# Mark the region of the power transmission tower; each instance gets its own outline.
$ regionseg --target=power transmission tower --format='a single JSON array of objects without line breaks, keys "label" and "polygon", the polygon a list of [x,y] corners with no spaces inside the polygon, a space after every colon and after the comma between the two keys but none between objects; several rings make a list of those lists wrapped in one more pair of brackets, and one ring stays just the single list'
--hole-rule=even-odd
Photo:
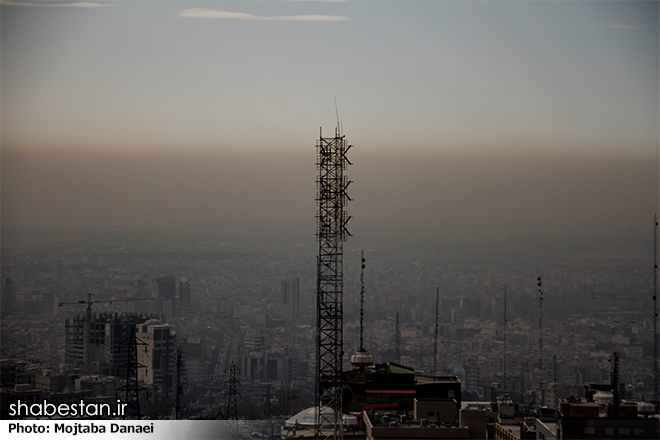
[{"label": "power transmission tower", "polygon": [[226,420],[238,420],[237,396],[241,396],[237,391],[237,384],[239,383],[236,377],[238,371],[240,374],[240,370],[232,363],[230,367],[225,371],[229,376],[229,380],[227,383],[228,388],[226,392],[227,397],[227,401]]},{"label": "power transmission tower", "polygon": [[333,138],[323,138],[322,133],[316,143],[318,178],[316,182],[316,200],[318,204],[318,212],[316,218],[316,236],[319,243],[319,251],[317,259],[317,400],[319,404],[317,415],[317,436],[321,438],[339,439],[343,438],[342,404],[343,306],[343,243],[350,234],[345,226],[350,218],[344,208],[350,199],[346,191],[350,183],[343,171],[351,164],[346,155],[351,147],[340,132],[339,121]]},{"label": "power transmission tower", "polygon": [[118,401],[121,392],[124,391],[124,398],[123,403],[127,405],[123,413],[124,419],[141,419],[140,401],[139,392],[147,390],[138,384],[138,369],[147,367],[138,362],[137,349],[138,345],[147,345],[136,337],[135,329],[133,327],[131,334],[127,340],[122,342],[119,346],[127,346],[127,362],[117,367],[120,369],[126,369],[126,382],[124,386],[118,388],[116,392]]}]

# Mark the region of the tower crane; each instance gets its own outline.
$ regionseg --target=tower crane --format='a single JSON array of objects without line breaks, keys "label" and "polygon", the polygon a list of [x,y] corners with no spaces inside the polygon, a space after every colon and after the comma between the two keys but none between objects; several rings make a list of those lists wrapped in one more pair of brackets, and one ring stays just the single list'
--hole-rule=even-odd
[{"label": "tower crane", "polygon": [[83,329],[83,350],[84,364],[88,369],[91,365],[90,352],[91,354],[90,345],[91,322],[92,316],[92,305],[98,303],[128,302],[139,301],[148,301],[155,300],[152,298],[124,299],[98,300],[92,300],[93,293],[89,292],[88,295],[87,300],[81,300],[70,302],[58,302],[58,308],[66,305],[83,304],[87,304],[86,310],[85,321]]}]

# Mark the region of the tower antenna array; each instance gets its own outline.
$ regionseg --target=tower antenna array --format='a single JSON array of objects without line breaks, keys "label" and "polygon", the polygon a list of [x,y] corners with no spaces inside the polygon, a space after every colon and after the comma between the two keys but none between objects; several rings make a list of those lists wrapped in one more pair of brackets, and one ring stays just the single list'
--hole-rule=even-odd
[{"label": "tower antenna array", "polygon": [[320,137],[316,143],[318,178],[316,182],[318,211],[316,218],[316,236],[319,243],[319,251],[317,259],[317,392],[319,407],[317,414],[317,437],[322,438],[343,439],[342,405],[343,303],[343,243],[350,234],[346,227],[349,217],[343,207],[351,200],[347,193],[350,182],[344,174],[344,170],[351,164],[346,155],[351,147],[337,129],[333,138]]}]

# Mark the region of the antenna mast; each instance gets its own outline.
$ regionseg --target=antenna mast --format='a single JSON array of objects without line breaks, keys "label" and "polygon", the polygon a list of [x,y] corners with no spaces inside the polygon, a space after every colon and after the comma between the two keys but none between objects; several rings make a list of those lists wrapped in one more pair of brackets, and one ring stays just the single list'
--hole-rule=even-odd
[{"label": "antenna mast", "polygon": [[437,374],[437,369],[438,347],[439,313],[439,304],[440,300],[439,295],[439,284],[436,288],[436,304],[435,325],[435,329],[434,360],[434,376],[438,375]]},{"label": "antenna mast", "polygon": [[364,351],[364,345],[363,341],[364,331],[364,324],[363,320],[364,314],[364,293],[365,289],[364,276],[365,263],[364,252],[362,249],[361,254],[361,274],[360,279],[361,283],[360,300],[360,346],[359,351]]},{"label": "antenna mast", "polygon": [[364,294],[365,288],[364,273],[365,265],[364,250],[361,253],[361,275],[360,279],[361,281],[360,304],[360,347],[357,353],[351,356],[351,364],[356,368],[360,368],[360,369],[373,364],[373,358],[364,347]]},{"label": "antenna mast", "polygon": [[507,391],[507,372],[506,363],[507,357],[506,359],[507,349],[507,287],[505,284],[504,289],[504,330],[503,335],[504,339],[503,356],[503,391]]},{"label": "antenna mast", "polygon": [[400,330],[399,316],[399,312],[396,312],[396,319],[395,340],[395,354],[396,362],[399,363],[401,362],[400,357],[400,339],[401,335]]},{"label": "antenna mast", "polygon": [[653,290],[654,312],[653,320],[654,336],[654,376],[655,382],[654,397],[656,401],[658,401],[660,392],[658,380],[660,372],[659,373],[658,356],[658,303],[657,299],[658,295],[658,237],[657,233],[658,231],[658,227],[657,214],[654,218],[653,245],[654,262],[653,279]]},{"label": "antenna mast", "polygon": [[336,115],[337,123],[336,134],[337,136],[341,136],[341,129],[340,122],[338,114],[338,109],[336,96],[334,99],[335,103]]},{"label": "antenna mast", "polygon": [[537,279],[538,283],[539,301],[539,394],[537,398],[539,405],[539,409],[543,404],[543,351],[542,338],[543,334],[542,317],[542,305],[543,299],[542,282],[542,278],[540,275]]}]

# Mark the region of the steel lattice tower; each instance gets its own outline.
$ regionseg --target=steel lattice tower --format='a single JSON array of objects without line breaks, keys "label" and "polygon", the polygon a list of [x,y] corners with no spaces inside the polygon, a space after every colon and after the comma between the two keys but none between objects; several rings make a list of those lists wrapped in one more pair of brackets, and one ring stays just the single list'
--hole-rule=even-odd
[{"label": "steel lattice tower", "polygon": [[147,390],[138,384],[138,369],[147,367],[138,362],[138,357],[137,350],[138,345],[147,345],[137,337],[134,327],[128,339],[119,344],[127,346],[127,362],[117,368],[122,369],[126,369],[126,382],[124,386],[117,388],[116,392],[117,398],[122,391],[124,392],[124,403],[128,405],[123,414],[123,419],[141,419],[140,401],[139,392]]},{"label": "steel lattice tower", "polygon": [[241,394],[237,392],[237,388],[238,380],[236,379],[237,373],[240,373],[240,370],[232,363],[230,367],[224,372],[229,375],[229,379],[226,383],[228,388],[226,392],[227,397],[227,401],[226,420],[238,420],[238,412],[237,397]]},{"label": "steel lattice tower", "polygon": [[346,227],[349,217],[344,209],[350,198],[346,192],[350,182],[344,174],[344,170],[351,164],[346,155],[351,146],[346,143],[345,136],[341,135],[338,126],[333,138],[324,138],[321,133],[316,145],[318,177],[316,184],[316,199],[318,206],[316,221],[316,236],[319,243],[319,251],[317,262],[317,381],[319,409],[317,416],[317,434],[319,438],[343,439],[342,406],[342,365],[343,343],[342,331],[343,313],[343,243],[350,234]]}]

